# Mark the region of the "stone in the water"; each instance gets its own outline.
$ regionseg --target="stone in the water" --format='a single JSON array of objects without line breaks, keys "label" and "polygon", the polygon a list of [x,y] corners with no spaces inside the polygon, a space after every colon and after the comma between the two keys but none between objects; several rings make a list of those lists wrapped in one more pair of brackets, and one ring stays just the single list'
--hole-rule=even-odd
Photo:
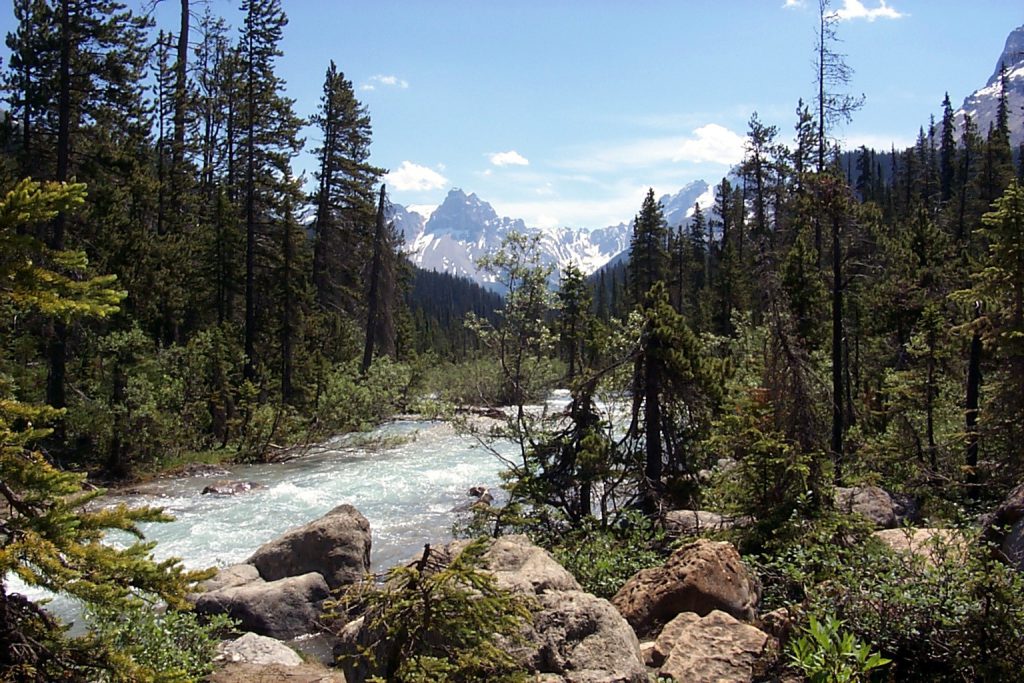
[{"label": "stone in the water", "polygon": [[255,566],[263,579],[270,581],[311,572],[319,572],[332,590],[362,580],[370,568],[371,535],[369,521],[352,505],[342,504],[318,519],[288,531],[258,548],[246,562]]},{"label": "stone in the water", "polygon": [[316,573],[309,573],[304,575],[268,582],[260,580],[242,585],[199,594],[195,597],[195,611],[201,615],[225,614],[238,621],[240,629],[282,640],[318,631],[323,602],[329,595],[329,589],[322,576]]},{"label": "stone in the water", "polygon": [[226,481],[218,481],[211,485],[204,487],[201,493],[204,495],[208,494],[219,495],[233,495],[266,488],[263,484],[256,482]]}]

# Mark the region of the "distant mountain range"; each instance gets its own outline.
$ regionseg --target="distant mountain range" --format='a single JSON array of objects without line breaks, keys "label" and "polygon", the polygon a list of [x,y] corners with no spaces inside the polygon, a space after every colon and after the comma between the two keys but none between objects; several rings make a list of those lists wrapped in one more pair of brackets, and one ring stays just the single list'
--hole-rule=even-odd
[{"label": "distant mountain range", "polygon": [[[476,268],[478,258],[496,250],[511,231],[539,237],[542,264],[553,266],[555,280],[562,268],[574,262],[586,275],[592,273],[628,248],[632,230],[631,222],[591,230],[566,228],[538,228],[529,226],[521,219],[499,217],[493,207],[473,193],[467,195],[462,189],[452,189],[441,204],[428,217],[400,205],[392,205],[392,220],[403,235],[410,260],[419,267],[469,278],[486,286],[497,287],[491,278]],[[669,226],[681,225],[692,213],[695,202],[699,202],[704,210],[709,210],[714,195],[705,181],[694,181],[674,194],[663,196],[660,200]]]},{"label": "distant mountain range", "polygon": [[969,114],[982,138],[986,136],[990,126],[995,124],[1000,92],[1000,71],[1005,67],[1007,74],[1007,98],[1009,107],[1011,138],[1011,143],[1015,149],[1024,142],[1024,61],[1024,25],[1009,33],[1005,46],[986,85],[965,98],[963,104],[956,112],[957,129],[962,132],[963,118],[964,113]]}]

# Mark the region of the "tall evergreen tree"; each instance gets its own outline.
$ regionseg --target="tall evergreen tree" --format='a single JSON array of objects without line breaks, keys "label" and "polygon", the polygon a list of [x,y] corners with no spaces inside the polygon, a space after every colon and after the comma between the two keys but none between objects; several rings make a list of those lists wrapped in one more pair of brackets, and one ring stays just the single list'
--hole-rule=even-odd
[{"label": "tall evergreen tree", "polygon": [[668,261],[667,247],[668,239],[668,228],[660,204],[656,201],[653,189],[649,189],[639,212],[635,218],[630,246],[629,278],[629,288],[634,305],[642,305],[646,294],[655,282],[664,281],[667,273]]},{"label": "tall evergreen tree", "polygon": [[258,239],[264,232],[273,212],[278,209],[270,204],[293,157],[302,148],[298,135],[301,122],[293,113],[293,101],[283,96],[284,84],[274,69],[276,58],[281,55],[279,45],[287,20],[278,0],[244,0],[242,7],[244,18],[239,49],[242,72],[242,100],[239,115],[239,152],[241,156],[242,202],[246,239],[244,347],[246,357],[245,374],[247,379],[256,380],[259,360],[257,346],[261,325],[258,317],[257,264]]},{"label": "tall evergreen tree", "polygon": [[362,266],[371,258],[374,240],[374,191],[384,170],[370,164],[371,122],[365,107],[356,99],[352,85],[336,67],[332,60],[327,70],[319,110],[311,119],[319,129],[321,144],[314,152],[318,158],[317,180],[313,275],[320,307],[334,314],[341,312],[354,313],[363,294]]}]

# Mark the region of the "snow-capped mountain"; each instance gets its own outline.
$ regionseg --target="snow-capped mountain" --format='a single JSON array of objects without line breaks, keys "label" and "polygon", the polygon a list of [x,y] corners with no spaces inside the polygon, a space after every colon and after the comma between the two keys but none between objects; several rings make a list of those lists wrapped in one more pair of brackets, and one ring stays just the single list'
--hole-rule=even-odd
[{"label": "snow-capped mountain", "polygon": [[962,106],[956,113],[958,129],[962,131],[963,113],[969,114],[982,138],[986,136],[990,125],[995,124],[1000,93],[1000,74],[1002,67],[1006,69],[1008,86],[1007,95],[1010,119],[1011,143],[1015,148],[1024,141],[1024,112],[1021,107],[1024,103],[1024,25],[1017,28],[1009,34],[1003,51],[996,63],[994,71],[985,86],[976,91],[966,98]]},{"label": "snow-capped mountain", "polygon": [[[441,204],[427,217],[399,205],[392,206],[392,220],[405,238],[406,249],[413,263],[422,268],[468,277],[482,284],[495,285],[488,276],[476,269],[478,258],[498,250],[504,237],[513,232],[539,236],[542,262],[553,267],[555,281],[561,270],[572,262],[586,274],[592,273],[628,248],[632,230],[632,221],[593,230],[565,228],[535,228],[527,226],[523,220],[498,216],[492,206],[472,193],[468,195],[460,189],[452,189]],[[676,226],[692,215],[694,203],[699,201],[706,210],[714,199],[706,182],[696,180],[675,194],[662,196],[661,201],[669,225]]]}]

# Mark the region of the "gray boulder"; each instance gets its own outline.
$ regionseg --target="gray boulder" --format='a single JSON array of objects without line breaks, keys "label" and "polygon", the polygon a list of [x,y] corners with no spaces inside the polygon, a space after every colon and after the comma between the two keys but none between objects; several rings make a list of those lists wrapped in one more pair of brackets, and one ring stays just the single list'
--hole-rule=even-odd
[{"label": "gray boulder", "polygon": [[628,580],[612,599],[612,603],[640,636],[652,634],[682,612],[693,612],[702,616],[718,609],[743,620],[753,620],[760,597],[760,585],[756,577],[743,563],[735,547],[730,544],[702,539],[676,550],[662,566],[642,570]]},{"label": "gray boulder", "polygon": [[[482,557],[481,568],[492,574],[501,588],[530,597],[536,601],[533,621],[524,632],[526,642],[511,652],[540,681],[562,681],[566,683],[648,683],[636,636],[631,628],[609,602],[583,592],[575,578],[546,551],[533,544],[524,536],[505,536],[494,540]],[[383,653],[376,637],[360,618],[343,626],[338,634],[337,654],[351,654],[366,648],[374,648],[380,660]],[[343,666],[348,683],[359,683],[374,673],[355,662],[347,661]],[[455,541],[436,551],[438,560],[451,561],[468,543],[464,541]]]},{"label": "gray boulder", "polygon": [[581,591],[550,590],[542,593],[538,598],[540,606],[527,637],[531,648],[522,655],[530,671],[559,675],[569,683],[647,683],[647,676],[636,635],[622,617],[608,601]]},{"label": "gray boulder", "polygon": [[737,527],[748,526],[752,520],[748,517],[736,517],[724,516],[716,512],[701,510],[675,510],[664,513],[664,528],[668,534],[674,536],[695,536],[704,533],[725,531]]},{"label": "gray boulder", "polygon": [[235,587],[262,580],[257,569],[249,564],[237,564],[222,568],[213,577],[202,582],[198,586],[202,592],[210,592]]},{"label": "gray boulder", "polygon": [[263,665],[278,665],[290,667],[301,665],[303,661],[299,654],[278,640],[249,632],[234,640],[224,642],[218,648],[219,654],[216,660],[235,663],[240,662]]},{"label": "gray boulder", "polygon": [[246,562],[255,566],[263,580],[272,581],[313,572],[321,574],[331,589],[351,584],[363,578],[369,570],[371,542],[370,527],[365,517],[351,505],[342,504],[318,519],[293,529],[261,546]]},{"label": "gray boulder", "polygon": [[916,505],[912,498],[906,496],[894,495],[877,486],[850,487],[837,487],[834,492],[834,502],[837,509],[848,514],[858,514],[866,519],[879,529],[891,529],[906,521],[912,521],[917,515]]},{"label": "gray boulder", "polygon": [[329,588],[323,577],[319,573],[311,572],[300,576],[290,577],[274,581],[257,580],[243,585],[225,588],[195,595],[195,611],[201,615],[225,614],[238,621],[240,629],[282,640],[317,631],[323,602],[329,595]]},{"label": "gray boulder", "polygon": [[207,495],[209,494],[216,495],[228,496],[267,488],[266,486],[257,482],[229,481],[219,481],[203,488],[200,494]]}]

